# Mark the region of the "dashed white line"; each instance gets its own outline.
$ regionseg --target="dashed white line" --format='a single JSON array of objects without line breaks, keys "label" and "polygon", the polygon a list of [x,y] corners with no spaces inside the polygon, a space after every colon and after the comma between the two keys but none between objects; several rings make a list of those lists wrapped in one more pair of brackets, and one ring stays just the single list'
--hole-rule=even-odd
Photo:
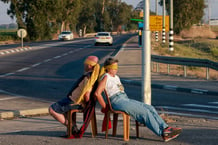
[{"label": "dashed white line", "polygon": [[23,68],[19,70],[15,71],[17,72],[20,72],[30,69],[29,67],[24,67],[26,68]]},{"label": "dashed white line", "polygon": [[32,67],[35,67],[41,64],[42,63],[35,63],[37,64],[33,64]]},{"label": "dashed white line", "polygon": [[48,62],[52,60],[53,59],[47,59],[42,62]]}]

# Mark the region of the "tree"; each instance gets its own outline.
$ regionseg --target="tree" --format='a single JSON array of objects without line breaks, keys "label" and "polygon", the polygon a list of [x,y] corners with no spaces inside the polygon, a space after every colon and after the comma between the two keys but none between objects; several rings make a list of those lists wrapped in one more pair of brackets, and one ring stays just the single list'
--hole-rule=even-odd
[{"label": "tree", "polygon": [[[205,7],[204,0],[174,0],[173,3],[173,7],[174,7],[173,11],[174,15],[174,31],[177,35],[178,34],[184,29],[188,29],[194,24],[196,24],[200,22],[204,14],[204,9]],[[166,2],[166,6],[168,14],[169,14],[170,8],[169,10],[169,5],[170,1],[168,0]],[[158,3],[161,5],[163,5],[163,0],[162,0]]]}]

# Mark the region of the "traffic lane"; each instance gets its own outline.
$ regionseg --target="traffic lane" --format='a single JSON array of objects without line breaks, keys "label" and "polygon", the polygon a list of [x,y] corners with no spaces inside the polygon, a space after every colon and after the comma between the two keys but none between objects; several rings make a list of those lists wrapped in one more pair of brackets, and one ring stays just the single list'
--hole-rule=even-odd
[{"label": "traffic lane", "polygon": [[100,58],[107,55],[111,52],[107,50],[105,51],[96,51],[93,49],[89,50],[85,50],[80,53],[76,53],[44,63],[41,64],[35,67],[23,69],[23,71],[18,72],[12,75],[6,77],[0,78],[0,87],[1,89],[15,94],[33,97],[44,99],[48,99],[55,100],[59,99],[66,95],[72,86],[75,81],[83,74],[83,61],[88,55],[92,55],[101,56]]},{"label": "traffic lane", "polygon": [[[28,96],[45,99],[51,98],[52,100],[56,100],[66,95],[75,80],[82,74],[83,66],[83,62],[85,58],[89,55],[97,55],[100,59],[107,56],[117,48],[115,47],[102,46],[95,48],[87,44],[87,42],[82,42],[85,43],[83,49],[80,44],[70,44],[62,48],[58,47],[53,47],[49,49],[38,50],[31,53],[22,53],[15,55],[11,55],[10,57],[5,57],[9,60],[11,56],[12,60],[16,59],[16,61],[11,62],[5,66],[3,70],[7,70],[6,67],[9,66],[15,70],[8,72],[9,74],[12,72],[14,73],[8,76],[1,77],[0,82],[0,88],[5,91],[20,95]],[[21,60],[22,64],[22,67],[16,63],[21,63],[17,60]],[[70,54],[66,55],[66,51],[70,51]]]}]

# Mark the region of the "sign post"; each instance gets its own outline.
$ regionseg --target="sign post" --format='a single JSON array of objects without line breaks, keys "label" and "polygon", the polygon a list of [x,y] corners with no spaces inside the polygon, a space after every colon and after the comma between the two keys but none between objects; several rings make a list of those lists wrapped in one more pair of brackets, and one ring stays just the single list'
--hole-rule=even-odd
[{"label": "sign post", "polygon": [[24,29],[19,29],[17,32],[18,37],[22,38],[21,39],[21,45],[23,49],[23,37],[24,39],[27,35],[27,31]]}]

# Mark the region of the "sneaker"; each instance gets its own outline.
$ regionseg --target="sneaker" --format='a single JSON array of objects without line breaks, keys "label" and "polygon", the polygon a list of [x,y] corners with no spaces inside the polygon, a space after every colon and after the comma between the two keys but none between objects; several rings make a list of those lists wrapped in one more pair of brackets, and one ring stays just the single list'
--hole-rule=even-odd
[{"label": "sneaker", "polygon": [[173,136],[182,132],[182,129],[180,128],[169,127],[165,128],[163,132],[163,136]]},{"label": "sneaker", "polygon": [[164,129],[162,136],[165,142],[169,141],[177,137],[178,135],[179,137],[179,135],[182,131],[182,129],[180,128],[166,127],[168,128]]},{"label": "sneaker", "polygon": [[171,136],[163,136],[164,143],[165,142],[167,142],[173,139],[174,139],[180,135],[178,133],[177,135]]}]

